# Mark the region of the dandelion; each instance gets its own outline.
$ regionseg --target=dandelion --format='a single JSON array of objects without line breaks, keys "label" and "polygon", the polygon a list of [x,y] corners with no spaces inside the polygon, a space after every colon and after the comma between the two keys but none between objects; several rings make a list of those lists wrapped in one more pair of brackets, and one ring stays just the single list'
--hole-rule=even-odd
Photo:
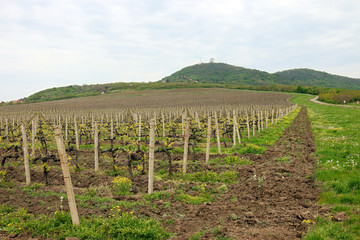
[{"label": "dandelion", "polygon": [[312,223],[313,222],[309,219],[307,220],[303,220],[302,222],[308,225]]}]

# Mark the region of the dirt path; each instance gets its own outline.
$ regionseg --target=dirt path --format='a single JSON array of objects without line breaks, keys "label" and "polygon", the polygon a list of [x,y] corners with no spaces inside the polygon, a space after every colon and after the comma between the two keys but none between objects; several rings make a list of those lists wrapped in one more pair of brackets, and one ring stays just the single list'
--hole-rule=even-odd
[{"label": "dirt path", "polygon": [[201,239],[205,239],[220,235],[236,239],[299,239],[306,233],[308,226],[303,220],[313,221],[316,215],[328,212],[316,204],[319,193],[319,189],[315,186],[314,177],[314,160],[312,156],[315,149],[306,108],[302,108],[299,114],[277,143],[260,156],[252,156],[253,165],[243,167],[238,170],[241,177],[240,183],[230,186],[229,191],[214,203],[205,203],[196,207],[188,214],[176,222],[178,236],[172,239],[187,239],[195,233],[208,229],[218,229],[214,232],[210,230],[205,233]]},{"label": "dirt path", "polygon": [[311,101],[318,104],[327,105],[340,107],[351,108],[360,108],[360,107],[356,106],[352,106],[340,104],[341,105],[337,104],[332,104],[323,102],[316,100],[320,97],[317,96],[309,100]]}]

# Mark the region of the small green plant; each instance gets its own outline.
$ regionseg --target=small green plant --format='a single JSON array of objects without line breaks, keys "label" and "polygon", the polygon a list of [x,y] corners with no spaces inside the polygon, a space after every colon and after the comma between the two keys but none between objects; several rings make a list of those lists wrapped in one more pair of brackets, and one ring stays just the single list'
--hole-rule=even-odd
[{"label": "small green plant", "polygon": [[239,156],[228,156],[224,158],[224,163],[227,164],[246,165],[248,165],[252,164],[252,162],[238,157]]},{"label": "small green plant", "polygon": [[115,194],[120,195],[126,195],[130,193],[131,187],[131,181],[130,179],[126,177],[118,176],[112,180],[113,187]]},{"label": "small green plant", "polygon": [[226,158],[225,156],[224,162],[227,164],[229,164],[237,162],[241,159],[240,158],[236,156],[227,156]]},{"label": "small green plant", "polygon": [[171,202],[165,202],[164,204],[165,206],[164,207],[168,209],[172,208],[171,207]]},{"label": "small green plant", "polygon": [[282,156],[284,157],[279,157],[275,159],[277,162],[281,162],[286,163],[284,162],[289,163],[291,160],[292,159],[288,156]]},{"label": "small green plant", "polygon": [[164,223],[170,225],[174,224],[174,219],[168,219],[164,221]]},{"label": "small green plant", "polygon": [[154,199],[158,200],[162,199],[167,198],[169,197],[169,193],[168,193],[165,191],[160,191],[156,192],[151,193],[153,194],[145,195],[144,197],[145,199],[150,200],[154,200]]},{"label": "small green plant", "polygon": [[205,230],[201,230],[201,231],[196,233],[189,238],[189,240],[200,240],[203,235],[208,231]]},{"label": "small green plant", "polygon": [[227,192],[228,190],[227,186],[224,184],[219,187],[217,189],[218,192],[223,193]]},{"label": "small green plant", "polygon": [[0,181],[4,181],[5,180],[6,170],[2,170],[4,171],[0,171]]},{"label": "small green plant", "polygon": [[207,182],[212,183],[216,182],[233,183],[238,179],[238,173],[235,171],[226,171],[219,174],[215,172],[211,171],[202,171],[204,172],[190,173],[183,177],[185,180],[203,182]]},{"label": "small green plant", "polygon": [[189,204],[193,204],[197,205],[206,202],[212,202],[214,199],[209,195],[211,194],[205,193],[201,194],[197,196],[194,196],[180,192],[180,194],[176,196],[176,199],[179,201],[184,202]]},{"label": "small green plant", "polygon": [[267,149],[265,148],[267,147],[262,147],[255,144],[249,143],[247,143],[245,148],[240,149],[239,153],[242,154],[249,153],[256,154],[260,154]]}]

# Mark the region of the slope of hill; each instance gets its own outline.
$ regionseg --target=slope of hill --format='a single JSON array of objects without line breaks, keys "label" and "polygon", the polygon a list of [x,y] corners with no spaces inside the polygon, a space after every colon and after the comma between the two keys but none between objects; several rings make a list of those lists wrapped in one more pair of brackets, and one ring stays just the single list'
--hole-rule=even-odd
[{"label": "slope of hill", "polygon": [[234,66],[222,63],[203,63],[186,67],[176,72],[169,76],[162,79],[163,82],[181,82],[196,81],[202,83],[221,83],[232,84],[251,85],[255,86],[262,85],[270,85],[277,84],[306,86],[317,87],[324,87],[350,89],[360,89],[360,79],[350,78],[326,73],[309,69],[296,69],[279,72],[272,74],[262,71]]},{"label": "slope of hill", "polygon": [[294,69],[278,72],[273,75],[276,75],[282,77],[289,80],[293,85],[313,86],[317,86],[333,88],[354,89],[360,89],[360,79],[351,78],[337,75],[330,74],[325,72],[317,71],[310,69],[303,68],[299,69]]},{"label": "slope of hill", "polygon": [[162,79],[161,81],[166,82],[186,82],[191,81],[203,83],[218,83],[250,85],[271,85],[280,82],[283,77],[275,75],[270,74],[266,72],[253,69],[249,69],[241,67],[233,66],[228,64],[222,63],[203,63],[186,67],[176,72],[169,76]]},{"label": "slope of hill", "polygon": [[[157,82],[145,83],[122,83],[124,82],[102,84],[77,86],[77,85],[49,89],[38,92],[26,98],[26,102],[40,102],[71,98],[98,95],[105,93],[110,93],[115,91],[126,90],[186,88],[220,87],[279,91],[294,91],[315,94],[324,91],[324,88],[335,88],[360,90],[360,79],[351,78],[329,74],[325,72],[322,72],[309,69],[296,69],[279,72],[272,74],[262,71],[235,66],[223,63],[203,63],[186,67],[168,76]],[[309,87],[307,89],[303,88],[305,86]]]}]

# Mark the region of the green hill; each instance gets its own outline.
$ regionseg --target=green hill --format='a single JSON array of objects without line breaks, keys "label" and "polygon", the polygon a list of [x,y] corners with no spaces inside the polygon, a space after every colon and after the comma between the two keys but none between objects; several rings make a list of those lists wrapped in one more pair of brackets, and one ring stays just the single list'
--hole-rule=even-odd
[{"label": "green hill", "polygon": [[360,79],[350,78],[326,73],[309,69],[296,69],[279,72],[272,74],[262,71],[229,65],[224,63],[203,63],[186,67],[161,80],[164,82],[183,82],[196,81],[200,83],[212,83],[250,85],[254,86],[265,85],[283,84],[284,85],[295,85],[315,87],[323,87],[349,89],[360,89]]},{"label": "green hill", "polygon": [[278,72],[274,74],[280,77],[283,77],[289,81],[294,85],[310,86],[327,87],[332,88],[353,89],[360,90],[360,79],[351,78],[337,75],[330,74],[325,72],[317,71],[310,69],[303,68],[301,69],[295,69]]},{"label": "green hill", "polygon": [[204,63],[186,67],[176,72],[169,76],[162,79],[161,81],[166,82],[188,82],[190,81],[202,83],[238,84],[245,85],[252,85],[256,86],[261,85],[271,85],[276,84],[281,81],[283,77],[275,75],[270,74],[266,72],[253,69],[249,69],[241,67],[233,66],[228,64],[222,63]]},{"label": "green hill", "polygon": [[[47,89],[36,93],[26,98],[26,102],[40,102],[71,98],[97,95],[119,91],[128,90],[133,90],[175,88],[190,88],[216,87],[237,88],[259,90],[282,91],[294,92],[293,91],[316,94],[325,90],[324,88],[334,88],[360,90],[360,79],[357,79],[334,75],[309,69],[296,69],[279,72],[272,74],[262,71],[235,66],[223,63],[203,63],[186,67],[156,82],[146,83],[122,83],[124,82],[80,86],[76,85]],[[309,88],[302,88],[305,86]]]}]

